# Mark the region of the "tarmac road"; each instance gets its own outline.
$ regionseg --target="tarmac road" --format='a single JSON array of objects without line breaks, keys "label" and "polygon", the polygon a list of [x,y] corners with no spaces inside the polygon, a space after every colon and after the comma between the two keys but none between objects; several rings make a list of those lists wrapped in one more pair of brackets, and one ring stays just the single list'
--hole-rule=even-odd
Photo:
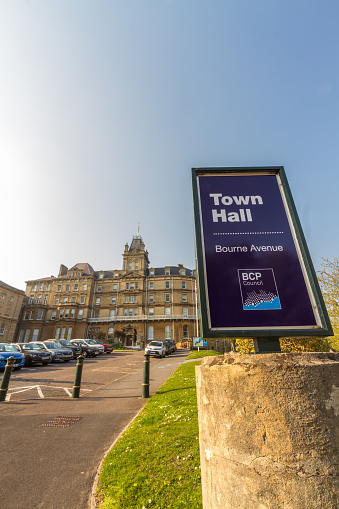
[{"label": "tarmac road", "polygon": [[[0,472],[0,502],[2,509],[85,509],[90,507],[90,494],[98,467],[104,455],[114,441],[148,401],[141,397],[144,352],[121,352],[85,360],[80,399],[72,399],[66,391],[72,391],[75,373],[75,362],[39,367],[34,370],[26,368],[13,373],[10,384],[9,401],[0,403],[0,449],[1,453]],[[189,352],[185,350],[180,350],[165,359],[151,359],[150,374],[150,395],[158,389],[185,359]]]}]

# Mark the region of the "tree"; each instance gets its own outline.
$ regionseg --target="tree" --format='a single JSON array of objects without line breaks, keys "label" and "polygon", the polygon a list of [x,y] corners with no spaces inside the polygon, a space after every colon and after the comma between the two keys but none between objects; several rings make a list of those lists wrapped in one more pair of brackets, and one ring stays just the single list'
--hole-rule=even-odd
[{"label": "tree", "polygon": [[120,330],[115,330],[114,333],[114,338],[118,340],[118,341],[123,343],[126,337],[126,333]]},{"label": "tree", "polygon": [[333,261],[323,258],[322,269],[318,274],[318,278],[321,288],[323,296],[331,322],[334,334],[334,336],[327,339],[332,348],[339,352],[339,261],[335,257]]}]

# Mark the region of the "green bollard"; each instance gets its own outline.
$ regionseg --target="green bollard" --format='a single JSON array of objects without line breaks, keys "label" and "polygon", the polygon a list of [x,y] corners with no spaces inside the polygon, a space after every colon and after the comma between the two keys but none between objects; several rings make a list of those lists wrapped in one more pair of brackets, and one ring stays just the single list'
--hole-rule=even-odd
[{"label": "green bollard", "polygon": [[13,367],[13,365],[15,362],[15,358],[11,355],[7,360],[7,361],[2,381],[0,391],[0,402],[5,401],[9,384],[10,379]]},{"label": "green bollard", "polygon": [[80,390],[81,382],[82,372],[84,361],[84,356],[80,355],[77,359],[76,369],[76,373],[74,385],[73,387],[72,398],[79,398],[80,394]]},{"label": "green bollard", "polygon": [[149,384],[150,374],[150,355],[145,353],[144,358],[144,365],[143,376],[142,393],[142,397],[145,398],[149,398],[149,390],[150,382]]}]

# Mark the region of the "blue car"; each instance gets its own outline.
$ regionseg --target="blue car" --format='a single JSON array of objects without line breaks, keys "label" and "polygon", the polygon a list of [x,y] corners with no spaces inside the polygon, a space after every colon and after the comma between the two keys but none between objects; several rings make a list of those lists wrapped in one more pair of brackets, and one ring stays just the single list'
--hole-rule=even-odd
[{"label": "blue car", "polygon": [[7,361],[8,358],[12,356],[15,358],[15,362],[13,366],[15,370],[19,370],[23,366],[24,366],[25,361],[25,357],[23,353],[19,352],[15,346],[10,344],[2,343],[0,343],[0,370],[3,370],[5,368]]}]

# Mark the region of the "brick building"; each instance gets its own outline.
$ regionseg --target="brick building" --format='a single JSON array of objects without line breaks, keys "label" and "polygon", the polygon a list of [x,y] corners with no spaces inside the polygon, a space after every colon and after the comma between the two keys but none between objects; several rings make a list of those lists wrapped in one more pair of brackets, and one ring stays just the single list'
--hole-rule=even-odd
[{"label": "brick building", "polygon": [[123,255],[122,269],[103,271],[95,271],[88,263],[78,263],[69,269],[61,264],[58,275],[27,282],[26,295],[28,300],[23,312],[18,334],[18,341],[44,340],[50,338],[92,338],[113,339],[113,335],[119,333],[124,343],[129,346],[142,346],[151,339],[174,339],[177,343],[196,335],[196,317],[195,272],[180,265],[157,268],[150,266],[149,256],[141,237],[138,235],[133,237],[131,244],[126,244]]},{"label": "brick building", "polygon": [[25,296],[25,292],[0,281],[0,342],[4,342],[6,343],[14,341],[17,334],[17,330],[20,318],[20,314],[24,303]]}]

